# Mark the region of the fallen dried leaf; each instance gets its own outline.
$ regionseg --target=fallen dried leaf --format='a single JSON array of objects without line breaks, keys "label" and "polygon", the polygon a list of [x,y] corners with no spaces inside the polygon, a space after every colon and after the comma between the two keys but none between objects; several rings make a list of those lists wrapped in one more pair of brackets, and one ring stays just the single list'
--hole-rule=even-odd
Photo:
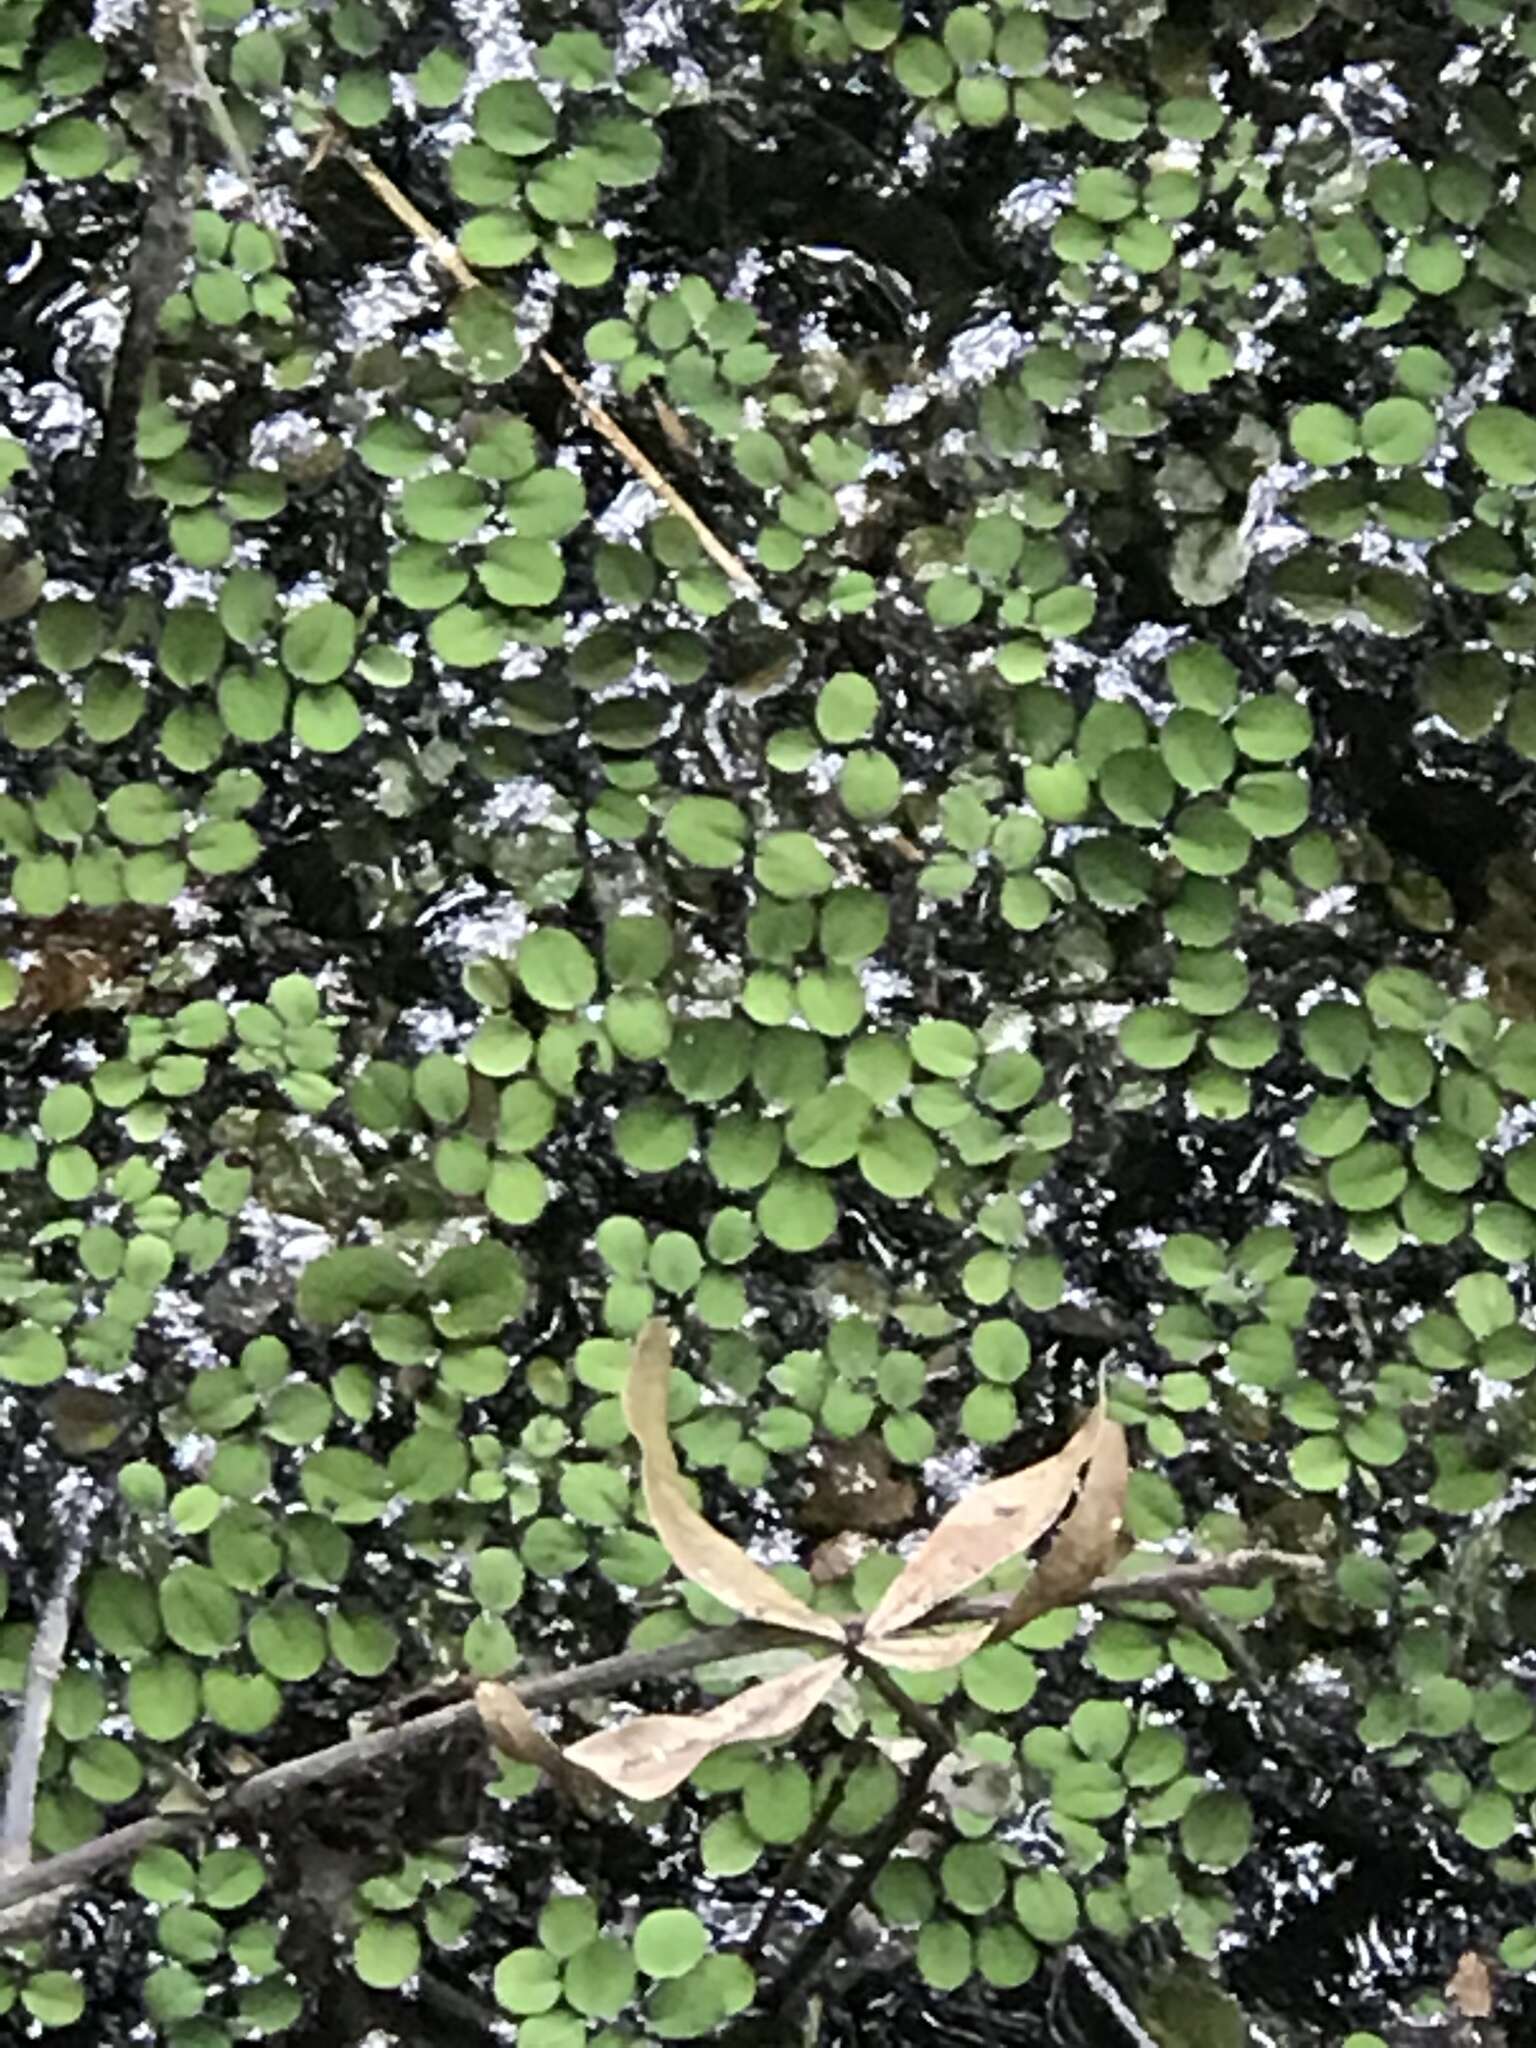
[{"label": "fallen dried leaf", "polygon": [[666,1714],[641,1717],[583,1739],[565,1753],[565,1762],[589,1772],[626,1797],[639,1801],[661,1798],[681,1784],[695,1766],[720,1747],[739,1741],[774,1739],[793,1732],[830,1693],[847,1668],[841,1656],[814,1662],[755,1686],[703,1714],[688,1716]]},{"label": "fallen dried leaf", "polygon": [[1488,1961],[1470,1949],[1462,1954],[1445,1989],[1447,1998],[1468,2018],[1490,2017],[1495,2007],[1492,1976]]},{"label": "fallen dried leaf", "polygon": [[898,1526],[909,1520],[917,1502],[917,1486],[908,1478],[895,1474],[889,1452],[880,1437],[868,1434],[831,1446],[825,1452],[813,1486],[798,1512],[799,1525],[813,1534],[825,1536],[845,1531],[874,1532]]},{"label": "fallen dried leaf", "polygon": [[981,1486],[963,1498],[946,1514],[880,1601],[865,1624],[866,1649],[870,1637],[892,1635],[963,1592],[1040,1537],[1065,1510],[1082,1467],[1090,1459],[1106,1422],[1102,1408],[1097,1408],[1059,1452],[1022,1471]]},{"label": "fallen dried leaf", "polygon": [[1077,1498],[1037,1568],[991,1632],[992,1640],[1004,1640],[1044,1613],[1077,1600],[1113,1564],[1124,1519],[1129,1472],[1128,1449],[1124,1428],[1105,1418],[1096,1437]]},{"label": "fallen dried leaf", "polygon": [[476,1687],[475,1704],[485,1733],[495,1748],[514,1759],[542,1770],[564,1793],[589,1812],[602,1811],[610,1805],[606,1787],[590,1772],[581,1770],[538,1725],[514,1688],[504,1683],[487,1681]]},{"label": "fallen dried leaf", "polygon": [[643,1326],[634,1343],[623,1397],[626,1420],[641,1449],[643,1485],[647,1507],[656,1533],[680,1571],[718,1599],[751,1619],[839,1642],[845,1637],[841,1622],[815,1612],[721,1532],[713,1528],[687,1498],[667,1427],[668,1386],[671,1368],[672,1332],[662,1319],[652,1319]]}]

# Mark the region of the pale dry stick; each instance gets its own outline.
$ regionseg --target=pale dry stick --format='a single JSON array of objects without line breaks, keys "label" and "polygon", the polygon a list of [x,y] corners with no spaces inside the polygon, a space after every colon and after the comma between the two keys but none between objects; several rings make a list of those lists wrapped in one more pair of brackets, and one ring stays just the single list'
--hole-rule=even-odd
[{"label": "pale dry stick", "polygon": [[[11,1747],[3,1812],[0,1816],[0,1878],[26,1868],[31,1863],[38,1780],[51,1711],[68,1637],[74,1594],[100,1501],[89,1499],[73,1521],[59,1563],[55,1581],[34,1637]],[[64,1893],[56,1897],[44,1895],[26,1910],[0,1918],[0,1939],[18,1941],[45,1930],[64,1901]]]},{"label": "pale dry stick", "polygon": [[[232,1826],[300,1792],[324,1786],[479,1727],[479,1712],[472,1698],[464,1698],[405,1723],[330,1745],[257,1773],[198,1812],[150,1816],[0,1879],[0,1911],[46,1892],[78,1884],[143,1849],[210,1829]],[[646,1651],[624,1652],[572,1670],[533,1677],[517,1688],[527,1709],[553,1707],[579,1698],[608,1697],[655,1678],[673,1676],[769,1647],[808,1646],[805,1636],[752,1623],[739,1623]],[[1101,1579],[1071,1604],[1159,1603],[1178,1593],[1219,1586],[1247,1585],[1269,1575],[1317,1577],[1329,1568],[1322,1558],[1252,1549],[1217,1558],[1187,1562],[1140,1578]],[[985,1619],[1005,1611],[1007,1596],[957,1603],[933,1621]]]},{"label": "pale dry stick", "polygon": [[3,1815],[0,1819],[0,1874],[8,1874],[31,1862],[38,1778],[55,1689],[61,1672],[69,1630],[75,1586],[82,1567],[99,1503],[88,1500],[74,1517],[58,1567],[56,1578],[33,1640],[23,1695],[12,1742]]},{"label": "pale dry stick", "polygon": [[[760,587],[744,563],[718,536],[614,419],[550,351],[540,345],[538,357],[573,398],[593,427],[610,443],[632,469],[694,533],[707,554],[740,590],[754,597],[761,595]],[[464,289],[489,288],[465,260],[455,243],[421,212],[403,191],[364,153],[347,139],[337,137],[332,144],[392,214],[406,226],[437,263]]]},{"label": "pale dry stick", "polygon": [[1118,1991],[1078,1943],[1066,1952],[1068,1958],[1084,1977],[1108,2009],[1120,2023],[1138,2048],[1158,2048],[1158,2043],[1148,2034]]},{"label": "pale dry stick", "polygon": [[196,5],[183,2],[177,9],[179,28],[191,74],[211,127],[248,192],[253,214],[274,240],[281,255],[283,238],[274,220],[270,217],[252,163],[219,89],[208,72],[202,40],[200,15]]},{"label": "pale dry stick", "polygon": [[47,1936],[79,1886],[67,1885],[50,1890],[0,1912],[0,1951]]}]

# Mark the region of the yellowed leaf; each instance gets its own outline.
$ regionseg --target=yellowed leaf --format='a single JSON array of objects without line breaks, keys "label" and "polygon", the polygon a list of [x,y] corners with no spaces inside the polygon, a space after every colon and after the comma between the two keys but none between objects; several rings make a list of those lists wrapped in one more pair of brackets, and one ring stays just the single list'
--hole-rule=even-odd
[{"label": "yellowed leaf", "polygon": [[1096,1436],[1078,1496],[1041,1561],[993,1630],[993,1640],[1003,1640],[1046,1612],[1078,1600],[1114,1563],[1125,1513],[1129,1471],[1128,1443],[1122,1426],[1105,1418]]},{"label": "yellowed leaf", "polygon": [[731,1742],[774,1739],[792,1733],[830,1693],[846,1669],[845,1658],[837,1656],[814,1662],[750,1688],[709,1711],[692,1717],[667,1714],[641,1717],[585,1738],[565,1752],[566,1763],[592,1773],[627,1798],[643,1802],[670,1794],[708,1755]]},{"label": "yellowed leaf", "polygon": [[623,1399],[626,1420],[641,1449],[644,1497],[656,1534],[681,1572],[725,1604],[753,1620],[840,1642],[845,1634],[841,1622],[816,1612],[721,1532],[713,1528],[688,1500],[668,1430],[667,1411],[673,1333],[662,1319],[652,1319],[643,1326],[634,1343]]},{"label": "yellowed leaf", "polygon": [[961,1662],[987,1642],[992,1632],[991,1623],[984,1622],[955,1629],[922,1633],[907,1633],[864,1641],[860,1647],[863,1655],[875,1662],[900,1670],[929,1672],[948,1668]]},{"label": "yellowed leaf", "polygon": [[1065,1510],[1080,1471],[1092,1454],[1106,1420],[1101,1407],[1093,1412],[1060,1452],[1024,1470],[976,1488],[946,1514],[886,1592],[864,1626],[866,1652],[870,1638],[894,1634],[965,1591],[1042,1535]]}]

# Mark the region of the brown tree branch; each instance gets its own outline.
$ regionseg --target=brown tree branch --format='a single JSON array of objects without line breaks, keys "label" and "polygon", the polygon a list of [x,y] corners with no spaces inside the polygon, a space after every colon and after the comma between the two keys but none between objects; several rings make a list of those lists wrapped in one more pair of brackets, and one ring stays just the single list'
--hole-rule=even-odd
[{"label": "brown tree branch", "polygon": [[904,1727],[926,1746],[946,1750],[952,1746],[951,1737],[936,1716],[927,1708],[904,1692],[890,1672],[873,1660],[852,1660],[859,1675],[868,1681]]},{"label": "brown tree branch", "polygon": [[[396,1760],[480,1725],[474,1699],[465,1697],[405,1723],[340,1742],[258,1772],[234,1790],[210,1801],[205,1811],[151,1816],[0,1879],[0,1910],[61,1887],[76,1885],[145,1848],[246,1819],[295,1795]],[[805,1642],[791,1632],[744,1622],[706,1632],[651,1650],[621,1653],[572,1670],[530,1678],[517,1689],[529,1709],[551,1708],[579,1698],[613,1696],[640,1684],[771,1647]],[[1220,1558],[1187,1562],[1137,1578],[1111,1578],[1097,1582],[1079,1604],[1156,1603],[1178,1593],[1223,1586],[1250,1585],[1269,1575],[1316,1576],[1328,1569],[1323,1558],[1247,1549]],[[1007,1595],[957,1604],[934,1620],[983,1619],[1005,1611]]]},{"label": "brown tree branch", "polygon": [[109,540],[122,516],[132,470],[139,415],[154,358],[161,314],[168,298],[177,289],[191,244],[191,204],[185,187],[191,160],[192,104],[198,89],[187,33],[186,0],[155,0],[152,13],[154,60],[152,128],[147,144],[146,203],[138,244],[129,270],[127,311],[113,369],[106,414],[92,472],[88,521],[98,544]]}]

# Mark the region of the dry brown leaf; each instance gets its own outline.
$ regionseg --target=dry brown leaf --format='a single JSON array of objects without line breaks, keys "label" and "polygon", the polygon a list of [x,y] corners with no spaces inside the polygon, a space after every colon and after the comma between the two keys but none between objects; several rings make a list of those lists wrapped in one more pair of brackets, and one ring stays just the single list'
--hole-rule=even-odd
[{"label": "dry brown leaf", "polygon": [[1129,1473],[1128,1446],[1123,1427],[1104,1418],[1095,1439],[1078,1497],[1035,1571],[991,1632],[993,1641],[1009,1637],[1038,1616],[1081,1598],[1087,1588],[1113,1565],[1124,1520]]},{"label": "dry brown leaf", "polygon": [[483,1682],[476,1687],[475,1705],[487,1737],[498,1750],[518,1761],[531,1764],[553,1775],[558,1775],[566,1760],[558,1745],[539,1728],[514,1688],[501,1682]]},{"label": "dry brown leaf", "polygon": [[494,1747],[515,1760],[529,1764],[544,1772],[559,1788],[589,1812],[608,1805],[606,1789],[591,1773],[582,1771],[537,1724],[514,1688],[502,1682],[483,1682],[475,1689],[475,1703],[484,1731]]},{"label": "dry brown leaf", "polygon": [[873,1661],[899,1670],[929,1672],[948,1668],[959,1663],[985,1644],[992,1632],[990,1623],[983,1622],[944,1632],[910,1633],[865,1640],[860,1646],[862,1654]]},{"label": "dry brown leaf", "polygon": [[1488,1962],[1474,1951],[1468,1950],[1460,1956],[1455,1971],[1444,1989],[1447,1997],[1466,2018],[1485,2018],[1491,2016],[1494,2008],[1494,1996],[1492,1976]]},{"label": "dry brown leaf", "polygon": [[642,1453],[642,1480],[647,1508],[657,1535],[680,1571],[725,1604],[751,1619],[839,1642],[845,1637],[841,1622],[817,1613],[704,1518],[688,1501],[666,1423],[673,1334],[664,1320],[653,1318],[644,1325],[635,1341],[623,1397],[624,1413]]},{"label": "dry brown leaf", "polygon": [[661,1798],[677,1788],[696,1766],[717,1749],[734,1742],[771,1739],[792,1733],[830,1693],[847,1668],[841,1656],[810,1663],[757,1685],[703,1714],[644,1716],[585,1738],[565,1752],[565,1762],[591,1773],[628,1798],[639,1801]]},{"label": "dry brown leaf", "polygon": [[797,1518],[802,1529],[822,1537],[847,1531],[874,1533],[907,1523],[917,1503],[917,1488],[911,1479],[894,1471],[890,1453],[880,1437],[867,1433],[847,1441],[834,1444],[823,1451],[812,1489],[799,1508]]},{"label": "dry brown leaf", "polygon": [[845,1531],[818,1545],[809,1558],[808,1568],[812,1583],[819,1586],[834,1583],[851,1575],[869,1547],[865,1539],[852,1531]]},{"label": "dry brown leaf", "polygon": [[965,1591],[1042,1535],[1065,1510],[1081,1469],[1092,1455],[1106,1421],[1102,1409],[1097,1407],[1060,1452],[1021,1471],[974,1489],[945,1515],[877,1605],[865,1624],[866,1649],[870,1637],[893,1635]]}]

